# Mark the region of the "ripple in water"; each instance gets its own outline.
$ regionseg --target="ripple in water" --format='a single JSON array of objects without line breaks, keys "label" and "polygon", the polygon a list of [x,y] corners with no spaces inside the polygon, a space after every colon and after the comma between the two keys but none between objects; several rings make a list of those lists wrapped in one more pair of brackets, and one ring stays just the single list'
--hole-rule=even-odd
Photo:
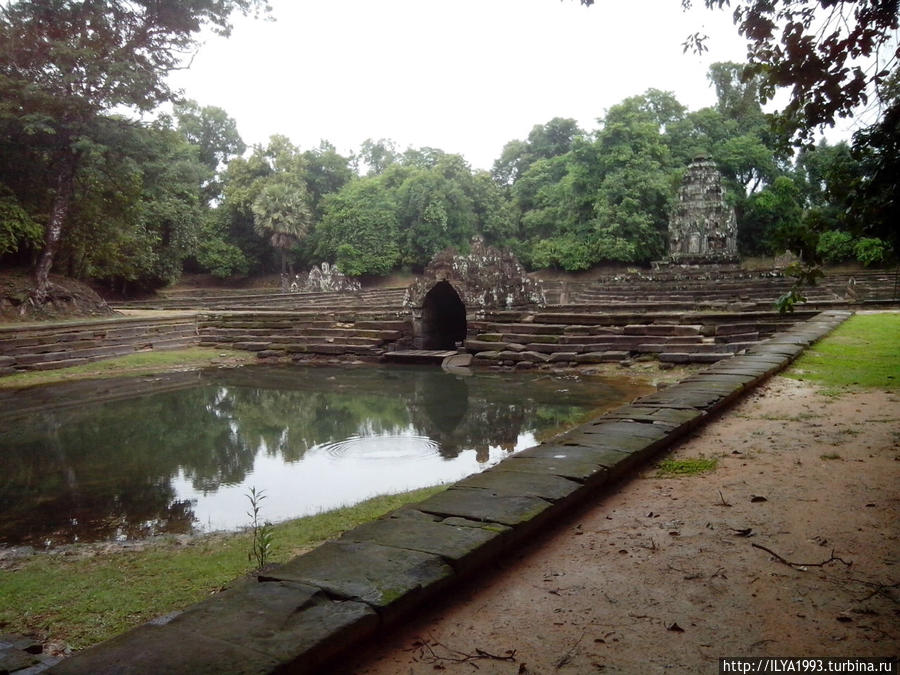
[{"label": "ripple in water", "polygon": [[440,446],[428,437],[415,435],[390,435],[386,436],[353,436],[338,442],[320,445],[317,449],[326,453],[332,457],[340,459],[381,460],[421,460],[439,456]]}]

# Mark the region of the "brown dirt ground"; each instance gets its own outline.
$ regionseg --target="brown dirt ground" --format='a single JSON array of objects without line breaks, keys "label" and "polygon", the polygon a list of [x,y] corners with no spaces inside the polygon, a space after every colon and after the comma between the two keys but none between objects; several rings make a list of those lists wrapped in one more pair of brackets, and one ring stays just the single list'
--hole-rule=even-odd
[{"label": "brown dirt ground", "polygon": [[56,320],[114,314],[105,301],[88,285],[73,279],[53,274],[50,275],[49,301],[44,305],[39,307],[34,305],[29,298],[34,285],[29,273],[21,268],[10,270],[0,270],[0,322],[16,322]]},{"label": "brown dirt ground", "polygon": [[900,392],[861,391],[828,398],[807,383],[776,376],[728,412],[659,458],[718,458],[717,468],[709,473],[673,478],[660,478],[655,464],[629,479],[482,578],[472,582],[334,672],[375,674],[430,673],[592,673],[717,672],[719,656],[896,656],[900,650],[900,502],[897,489],[900,466]]}]

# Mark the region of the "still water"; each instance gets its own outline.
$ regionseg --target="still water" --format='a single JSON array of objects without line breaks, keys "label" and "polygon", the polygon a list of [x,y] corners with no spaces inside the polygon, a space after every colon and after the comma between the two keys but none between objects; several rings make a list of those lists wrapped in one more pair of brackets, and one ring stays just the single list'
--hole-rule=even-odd
[{"label": "still water", "polygon": [[141,378],[97,381],[22,390],[0,402],[0,545],[54,546],[62,543],[136,539],[160,533],[187,533],[238,529],[248,524],[248,489],[263,490],[262,517],[275,522],[358,502],[370,497],[458,480],[635,396],[635,388],[598,378],[558,377],[534,373],[457,375],[432,368],[376,367],[343,369],[258,366]]}]

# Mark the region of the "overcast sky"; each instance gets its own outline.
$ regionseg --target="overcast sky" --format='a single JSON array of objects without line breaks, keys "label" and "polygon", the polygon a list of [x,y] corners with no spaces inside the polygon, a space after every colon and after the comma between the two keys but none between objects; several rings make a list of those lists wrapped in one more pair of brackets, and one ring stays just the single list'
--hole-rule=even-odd
[{"label": "overcast sky", "polygon": [[[525,138],[532,127],[558,116],[575,118],[584,130],[593,130],[606,109],[627,97],[654,88],[670,91],[691,110],[714,104],[715,96],[705,76],[713,61],[744,61],[745,45],[731,21],[731,12],[706,10],[701,3],[686,13],[678,0],[599,0],[589,9],[571,0],[272,0],[274,21],[238,18],[231,38],[210,37],[197,54],[190,69],[173,74],[172,83],[202,105],[219,106],[235,119],[247,145],[265,143],[271,134],[282,133],[305,150],[327,139],[345,154],[356,150],[366,138],[395,140],[399,148],[429,146],[464,155],[474,168],[489,169],[507,141]],[[702,56],[681,51],[685,36],[698,31],[710,34],[709,51]]]}]

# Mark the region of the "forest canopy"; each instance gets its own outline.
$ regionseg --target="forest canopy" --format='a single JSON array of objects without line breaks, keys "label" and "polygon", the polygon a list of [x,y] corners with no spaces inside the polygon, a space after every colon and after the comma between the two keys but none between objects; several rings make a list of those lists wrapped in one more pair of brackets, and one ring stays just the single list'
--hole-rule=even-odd
[{"label": "forest canopy", "polygon": [[[577,271],[608,263],[644,265],[665,256],[668,216],[685,168],[700,153],[712,159],[722,174],[727,197],[737,214],[742,255],[770,255],[789,250],[829,262],[883,263],[898,251],[896,189],[900,88],[897,69],[874,73],[856,98],[874,87],[885,113],[848,143],[790,144],[798,129],[808,130],[844,112],[849,100],[828,93],[830,109],[811,117],[809,106],[772,114],[762,107],[775,86],[785,86],[762,61],[713,64],[707,74],[717,102],[709,108],[689,111],[672,92],[649,88],[604,110],[588,130],[561,116],[535,125],[526,138],[509,139],[490,171],[474,171],[462,156],[431,147],[398,148],[390,139],[370,139],[346,156],[325,139],[314,148],[299,148],[283,135],[247,149],[228,111],[179,99],[166,85],[165,75],[192,49],[203,26],[227,33],[233,13],[265,13],[265,0],[120,1],[22,0],[0,6],[0,262],[33,268],[40,286],[50,269],[125,293],[172,283],[185,271],[204,272],[224,278],[280,272],[290,275],[324,259],[351,276],[384,275],[397,270],[421,270],[436,252],[448,247],[465,250],[473,235],[514,251],[529,268]],[[762,33],[741,23],[742,33],[759,45]],[[807,90],[794,88],[802,101],[820,101]],[[738,9],[766,14],[753,3],[738,3]],[[864,46],[878,44],[876,36],[858,35]],[[138,120],[128,110],[152,113]]]}]

